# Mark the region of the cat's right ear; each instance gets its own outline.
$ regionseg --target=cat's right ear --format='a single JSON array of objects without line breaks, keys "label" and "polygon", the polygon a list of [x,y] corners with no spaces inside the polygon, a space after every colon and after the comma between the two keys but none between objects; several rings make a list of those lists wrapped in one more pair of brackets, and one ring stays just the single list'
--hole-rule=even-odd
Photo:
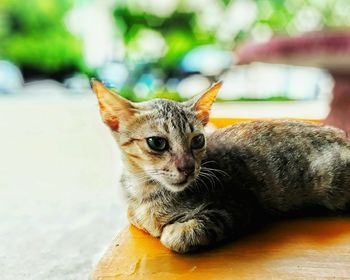
[{"label": "cat's right ear", "polygon": [[97,97],[99,103],[100,111],[103,120],[113,131],[118,131],[119,127],[122,122],[127,122],[133,116],[136,111],[131,102],[124,98],[116,94],[112,91],[110,89],[106,88],[104,84],[100,82],[95,79],[91,79],[91,86],[93,90]]},{"label": "cat's right ear", "polygon": [[211,108],[216,99],[218,92],[220,89],[222,85],[222,81],[220,81],[214,84],[200,96],[199,97],[195,97],[191,100],[187,102],[184,104],[188,104],[195,110],[196,116],[202,123],[205,127],[209,120],[209,116]]}]

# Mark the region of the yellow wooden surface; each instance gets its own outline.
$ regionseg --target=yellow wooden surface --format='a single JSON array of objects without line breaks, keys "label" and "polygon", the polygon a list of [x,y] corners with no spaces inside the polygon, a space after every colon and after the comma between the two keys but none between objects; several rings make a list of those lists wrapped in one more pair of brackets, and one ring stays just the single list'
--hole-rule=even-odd
[{"label": "yellow wooden surface", "polygon": [[93,279],[107,280],[118,279],[148,279],[152,280],[163,279],[202,279],[206,280],[217,279],[350,279],[350,219],[344,218],[317,218],[282,222],[268,227],[255,233],[232,242],[224,246],[195,254],[181,255],[171,252],[160,244],[159,240],[131,226],[126,227],[117,237],[99,263],[93,275]]},{"label": "yellow wooden surface", "polygon": [[[213,117],[215,118],[210,118],[210,123],[211,123],[217,127],[219,128],[227,126],[233,124],[241,122],[251,121],[253,119],[249,118],[217,118]],[[300,120],[308,122],[321,122],[321,120],[317,119],[291,119],[294,120]]]},{"label": "yellow wooden surface", "polygon": [[[162,279],[177,279],[181,280],[202,279],[206,280],[217,279],[336,279],[350,279],[350,218],[309,218],[307,219],[285,221],[271,225],[255,233],[231,242],[223,246],[211,250],[193,254],[179,255],[170,251],[161,245],[159,240],[131,226],[126,227],[117,237],[98,264],[91,278],[100,280],[135,279],[155,280]],[[215,126],[220,127],[248,119],[214,119],[210,120]]]}]

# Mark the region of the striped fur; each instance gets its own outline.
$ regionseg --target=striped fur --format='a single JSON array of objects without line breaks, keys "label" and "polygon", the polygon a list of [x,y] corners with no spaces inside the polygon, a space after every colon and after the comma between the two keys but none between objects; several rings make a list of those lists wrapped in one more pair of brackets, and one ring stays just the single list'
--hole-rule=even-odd
[{"label": "striped fur", "polygon": [[[319,205],[335,211],[344,210],[350,201],[350,144],[343,132],[337,129],[319,125],[293,121],[261,121],[244,123],[217,130],[206,138],[206,146],[198,150],[191,149],[191,139],[204,131],[204,126],[208,120],[209,110],[219,88],[214,86],[198,99],[183,103],[160,99],[134,104],[115,96],[100,84],[95,84],[94,89],[99,99],[102,117],[108,126],[113,119],[111,129],[114,137],[121,148],[124,164],[121,184],[128,202],[128,218],[132,224],[156,237],[168,248],[179,253],[184,253],[237,236],[256,224],[263,216],[278,215],[310,206]],[[151,150],[144,139],[151,136],[162,136],[169,141],[169,150],[159,153]],[[181,178],[175,162],[181,161],[194,163],[195,171],[181,187],[176,184]]]}]

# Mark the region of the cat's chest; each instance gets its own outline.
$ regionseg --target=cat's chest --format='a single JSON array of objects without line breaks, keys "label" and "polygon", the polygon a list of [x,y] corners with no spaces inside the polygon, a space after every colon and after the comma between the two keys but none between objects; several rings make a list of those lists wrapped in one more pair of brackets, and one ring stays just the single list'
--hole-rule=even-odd
[{"label": "cat's chest", "polygon": [[153,236],[158,237],[160,236],[163,228],[168,221],[170,216],[169,213],[169,205],[162,199],[163,195],[159,191],[157,185],[147,184],[140,185],[124,176],[121,182],[127,198],[128,204],[128,218],[131,223],[137,227],[147,232]]},{"label": "cat's chest", "polygon": [[128,218],[131,223],[137,227],[151,234],[152,236],[159,237],[161,234],[164,223],[161,215],[157,206],[152,203],[146,203],[130,202],[128,208]]}]

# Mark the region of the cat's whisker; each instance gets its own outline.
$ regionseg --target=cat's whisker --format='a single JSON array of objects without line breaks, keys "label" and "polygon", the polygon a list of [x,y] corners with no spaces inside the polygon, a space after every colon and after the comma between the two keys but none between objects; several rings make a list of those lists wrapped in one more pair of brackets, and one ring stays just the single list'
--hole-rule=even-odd
[{"label": "cat's whisker", "polygon": [[137,183],[142,184],[149,182],[152,182],[153,180],[149,178],[135,178]]},{"label": "cat's whisker", "polygon": [[[207,184],[205,184],[204,179],[199,176],[197,176],[196,180],[195,180],[198,192],[199,190],[200,192],[201,187],[205,187],[207,191],[209,190]],[[199,183],[202,183],[200,184],[201,185],[197,184],[198,182],[197,181],[198,179]]]},{"label": "cat's whisker", "polygon": [[[210,174],[202,172],[201,174],[204,178],[208,179],[212,188],[213,189],[215,185],[215,181],[214,180],[210,175]],[[204,183],[205,186],[208,187],[209,187],[208,185]],[[208,189],[209,191],[209,188]]]},{"label": "cat's whisker", "polygon": [[211,185],[212,187],[213,183],[213,179],[212,178],[209,174],[203,173],[201,175],[203,179],[207,179]]},{"label": "cat's whisker", "polygon": [[203,162],[200,164],[204,166],[206,164],[212,163],[216,163],[216,161],[212,160],[207,161]]},{"label": "cat's whisker", "polygon": [[134,178],[139,184],[143,184],[148,182],[153,183],[159,183],[156,181],[151,177],[149,176],[151,175],[144,172],[135,172],[134,174],[133,172]]},{"label": "cat's whisker", "polygon": [[204,170],[213,172],[214,174],[216,172],[224,176],[225,176],[229,177],[228,173],[225,172],[217,169],[213,169],[203,168]]},{"label": "cat's whisker", "polygon": [[220,186],[223,187],[221,180],[211,171],[209,170],[208,169],[206,173],[203,169],[200,174],[204,177],[205,177],[210,180],[211,183],[214,188],[215,186],[215,180],[217,180]]},{"label": "cat's whisker", "polygon": [[[203,178],[199,177],[199,179],[202,184],[206,189],[208,191],[209,191],[209,187],[206,183],[205,185],[205,180],[204,182]],[[200,187],[199,185],[199,189],[200,191]]]},{"label": "cat's whisker", "polygon": [[208,170],[215,171],[229,177],[230,175],[226,172],[217,168],[211,168],[203,166],[202,167],[203,169]]},{"label": "cat's whisker", "polygon": [[221,181],[217,175],[215,174],[216,173],[211,170],[205,170],[203,171],[205,174],[205,171],[209,173],[208,174],[212,175],[212,176],[220,182],[221,182]]}]

